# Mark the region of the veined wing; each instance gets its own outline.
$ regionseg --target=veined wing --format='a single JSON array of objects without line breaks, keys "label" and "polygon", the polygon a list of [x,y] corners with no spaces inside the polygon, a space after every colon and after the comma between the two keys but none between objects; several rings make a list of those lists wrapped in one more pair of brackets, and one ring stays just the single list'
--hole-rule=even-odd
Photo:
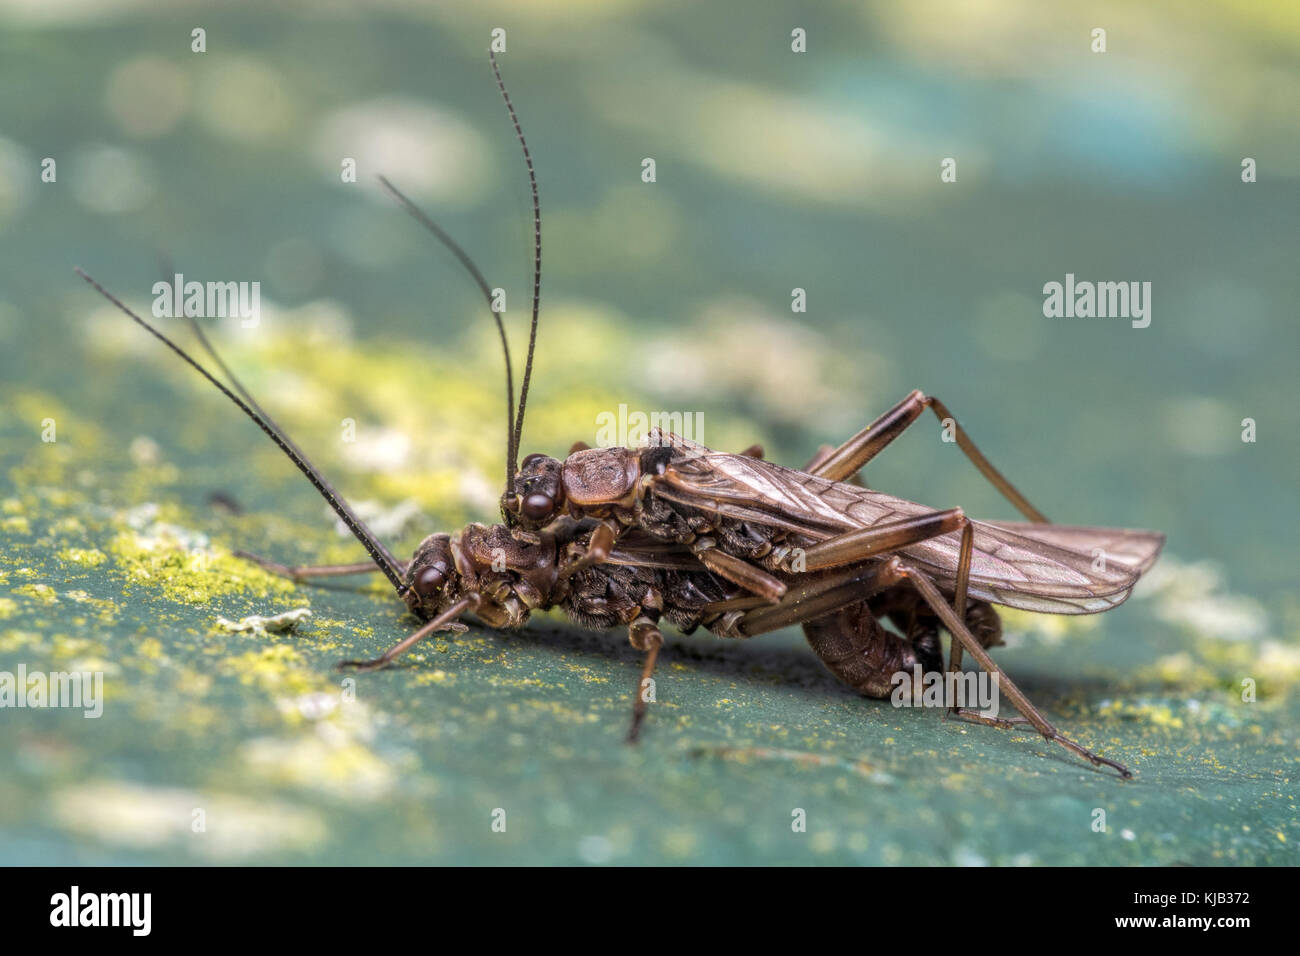
[{"label": "veined wing", "polygon": [[1120,562],[1140,575],[1148,570],[1156,561],[1161,551],[1165,538],[1164,534],[1142,530],[999,521],[988,523],[996,527],[1030,539],[1074,551],[1082,551],[1095,558],[1100,554],[1107,561]]},{"label": "veined wing", "polygon": [[[1047,613],[1075,614],[1100,612],[1126,600],[1138,578],[1156,559],[1164,537],[1154,532],[1015,523],[972,522],[974,535],[970,595],[989,602]],[[880,525],[935,510],[929,507],[873,490],[821,478],[757,459],[716,452],[666,434],[662,440],[681,451],[653,481],[654,493],[667,501],[821,541],[847,531]],[[955,584],[961,534],[951,533],[899,550],[909,561],[932,576],[940,587],[951,592]]]},{"label": "veined wing", "polygon": [[[1097,613],[1118,605],[1128,598],[1139,577],[1155,560],[1164,541],[1163,534],[1137,530],[1008,523],[1004,524],[973,521],[974,533],[970,592],[985,601],[1045,613],[1068,614]],[[932,575],[941,588],[952,591],[959,554],[960,535],[954,533],[904,548],[901,552]]]}]

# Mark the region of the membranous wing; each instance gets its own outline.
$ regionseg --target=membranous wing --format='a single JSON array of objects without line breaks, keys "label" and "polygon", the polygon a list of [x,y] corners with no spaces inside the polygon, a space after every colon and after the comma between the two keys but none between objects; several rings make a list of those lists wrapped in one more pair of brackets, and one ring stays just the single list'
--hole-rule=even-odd
[{"label": "membranous wing", "polygon": [[[1141,574],[1154,562],[1164,541],[1163,534],[1145,531],[1006,522],[992,523],[973,521],[973,550],[969,594],[984,601],[1045,613],[1076,614],[1101,612],[1125,601]],[[862,487],[832,481],[750,457],[715,452],[674,435],[664,434],[659,439],[677,452],[653,482],[653,493],[666,501],[760,526],[783,530],[814,543],[848,531],[881,525],[935,510],[929,507]],[[950,592],[955,586],[961,534],[954,532],[899,549],[907,561],[930,575],[940,587]]]}]

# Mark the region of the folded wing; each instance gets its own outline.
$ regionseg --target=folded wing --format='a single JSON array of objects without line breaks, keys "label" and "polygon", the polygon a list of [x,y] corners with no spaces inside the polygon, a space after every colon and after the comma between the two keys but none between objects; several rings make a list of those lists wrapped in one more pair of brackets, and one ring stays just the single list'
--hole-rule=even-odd
[{"label": "folded wing", "polygon": [[[1077,614],[1101,612],[1124,602],[1141,574],[1155,562],[1165,537],[1148,531],[1005,522],[973,522],[974,532],[970,593],[980,600],[1044,613]],[[654,494],[676,504],[789,532],[815,543],[850,530],[884,524],[935,509],[877,491],[821,478],[750,457],[715,452],[666,434],[662,439],[680,452],[653,481]],[[951,533],[902,549],[899,553],[950,592],[954,588],[960,543],[960,534]]]}]

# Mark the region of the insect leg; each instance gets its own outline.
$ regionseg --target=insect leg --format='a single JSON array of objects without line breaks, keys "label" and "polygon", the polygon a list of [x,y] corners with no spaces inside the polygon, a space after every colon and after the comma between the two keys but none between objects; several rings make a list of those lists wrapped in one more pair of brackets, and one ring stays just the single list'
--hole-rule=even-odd
[{"label": "insect leg", "polygon": [[821,477],[842,481],[855,474],[917,419],[925,408],[925,397],[919,390],[915,390],[906,397],[836,449],[819,452],[805,470]]},{"label": "insect leg", "polygon": [[[351,564],[308,566],[289,566],[246,552],[236,550],[234,556],[251,562],[274,574],[299,581],[311,578],[334,577],[373,572],[378,572],[382,569],[373,562],[363,562]],[[407,562],[398,562],[403,568]]]},{"label": "insect leg", "polygon": [[352,660],[341,662],[337,665],[339,669],[353,669],[361,671],[375,670],[384,667],[424,638],[438,630],[449,628],[463,614],[468,612],[472,613],[478,606],[481,599],[477,593],[471,592],[457,601],[432,620],[388,650],[378,658],[360,661]]},{"label": "insect leg", "polygon": [[[973,529],[968,521],[963,527],[959,554],[958,571],[955,584],[953,608],[956,617],[965,623],[969,584],[969,579],[973,550]],[[962,643],[954,638],[951,642],[950,651],[949,671],[955,673],[961,671],[962,661]],[[950,712],[957,714],[961,708],[953,707]]]},{"label": "insect leg", "polygon": [[1031,521],[1039,523],[1049,523],[1049,519],[1029,502],[992,464],[976,446],[943,403],[933,396],[923,398],[926,404],[941,422],[951,421],[955,431],[955,438],[958,445],[972,463],[1001,494]]},{"label": "insect leg", "polygon": [[955,440],[966,456],[995,488],[1031,521],[1045,523],[1048,519],[1030,503],[988,460],[957,423],[946,406],[938,399],[915,390],[900,402],[823,459],[816,462],[816,468],[805,469],[816,475],[834,480],[845,480],[858,471],[918,419],[928,406],[941,421],[951,421],[955,430]]},{"label": "insect leg", "polygon": [[707,622],[710,629],[724,637],[751,637],[795,624],[800,624],[866,599],[904,580],[898,559],[892,556],[885,559],[873,561],[823,574],[804,575],[792,582],[785,596],[775,605],[753,608],[742,603],[753,599],[743,598],[716,603],[705,610],[718,616]]},{"label": "insect leg", "polygon": [[690,549],[705,567],[729,581],[765,599],[768,604],[776,604],[786,594],[787,586],[784,582],[758,567],[717,548],[715,542],[708,538],[699,538],[690,544]]},{"label": "insect leg", "polygon": [[969,523],[960,508],[918,515],[866,528],[856,529],[825,540],[800,551],[793,550],[781,559],[781,570],[793,572],[812,571],[858,563],[868,558],[968,527]]},{"label": "insect leg", "polygon": [[[973,550],[973,527],[960,509],[950,509],[848,532],[806,549],[800,559],[805,570],[811,571],[853,563],[961,529],[959,557],[954,593],[953,610],[957,619],[965,621]],[[952,640],[949,671],[960,672],[962,660],[961,642]],[[866,630],[868,625],[844,624],[846,630]],[[783,566],[790,566],[794,553],[784,559]]]},{"label": "insect leg", "polygon": [[752,595],[742,595],[742,596],[727,598],[706,604],[702,610],[706,620],[711,620],[721,615],[747,611],[765,607],[771,607],[770,603],[766,598]]},{"label": "insect leg", "polygon": [[[1058,743],[1097,766],[1107,766],[1119,772],[1122,777],[1129,778],[1133,774],[1121,764],[1099,756],[1081,745],[1059,733],[1053,725],[1046,719],[994,661],[948,604],[939,590],[925,573],[914,567],[902,565],[901,573],[906,576],[938,616],[955,641],[960,641],[986,672],[997,677],[999,690],[1007,696],[1015,708],[1044,738]],[[1013,724],[1008,720],[997,726],[1008,726]]]},{"label": "insect leg", "polygon": [[[953,609],[956,616],[977,634],[982,646],[987,647],[993,642],[1000,643],[1001,630],[996,615],[988,604],[972,608],[973,614],[968,615],[969,581],[973,550],[973,527],[969,521],[962,520],[961,525],[962,534],[959,549],[958,566],[954,589]],[[962,666],[962,645],[960,641],[952,640],[950,652],[949,672],[960,673]],[[964,710],[955,706],[949,709],[952,714],[962,716]],[[935,637],[933,629],[926,627],[930,640]],[[927,639],[922,639],[922,643],[927,643]]]},{"label": "insect leg", "polygon": [[566,579],[576,572],[607,561],[617,539],[617,529],[607,522],[601,522],[590,535],[584,554],[559,569],[560,580]]},{"label": "insect leg", "polygon": [[[820,470],[822,466],[836,450],[834,446],[827,444],[822,444],[812,458],[803,468],[804,472],[824,477],[829,477],[822,474]],[[867,487],[859,471],[841,480],[862,487]]]},{"label": "insect leg", "polygon": [[664,643],[662,634],[654,621],[643,613],[629,627],[629,640],[633,647],[645,653],[644,665],[634,695],[632,720],[627,739],[628,743],[636,743],[647,709],[646,692],[652,681],[652,674],[660,651]]},{"label": "insect leg", "polygon": [[[939,634],[942,625],[921,596],[910,584],[904,583],[888,589],[869,600],[871,613],[878,619],[888,618],[910,643],[917,647],[919,653],[939,662],[936,670],[942,669],[942,646]],[[961,620],[986,650],[1003,644],[1001,620],[992,605],[982,601],[970,601]]]}]

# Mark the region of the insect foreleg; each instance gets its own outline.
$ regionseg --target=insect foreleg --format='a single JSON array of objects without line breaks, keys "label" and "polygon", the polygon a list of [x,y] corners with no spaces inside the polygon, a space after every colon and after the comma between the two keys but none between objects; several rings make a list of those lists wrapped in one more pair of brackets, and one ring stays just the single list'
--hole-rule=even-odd
[{"label": "insect foreleg", "polygon": [[1046,523],[1048,519],[1037,509],[994,467],[957,423],[946,406],[938,399],[915,390],[900,402],[842,445],[820,460],[814,459],[815,466],[804,470],[821,477],[842,481],[854,475],[918,419],[928,406],[941,421],[950,421],[955,431],[954,437],[961,450],[976,467],[1018,510],[1032,521]]},{"label": "insect foreleg", "polygon": [[618,533],[614,526],[606,522],[601,522],[590,534],[584,553],[559,569],[559,577],[563,580],[578,572],[594,565],[605,563],[609,558],[611,552],[617,542]]},{"label": "insect foreleg", "polygon": [[464,629],[464,625],[459,625],[455,622],[463,613],[471,613],[477,609],[481,599],[479,594],[471,592],[457,601],[440,614],[376,659],[357,661],[353,660],[341,662],[337,665],[339,669],[354,669],[364,671],[374,670],[386,666],[417,643],[436,631],[446,629]]},{"label": "insect foreleg", "polygon": [[[1053,725],[1045,718],[996,663],[950,607],[937,587],[924,572],[914,567],[902,564],[901,571],[913,585],[940,619],[955,641],[960,641],[988,674],[997,676],[999,691],[1007,696],[1012,704],[1043,737],[1058,743],[1097,766],[1109,766],[1127,779],[1133,774],[1121,764],[1099,756],[1081,745],[1059,733]],[[1009,726],[1012,722],[1008,721],[997,726]]]},{"label": "insect foreleg", "polygon": [[652,676],[658,655],[664,643],[662,634],[655,621],[643,614],[633,621],[629,628],[629,640],[633,647],[645,653],[644,665],[634,694],[633,715],[627,739],[628,743],[636,743],[647,710],[648,698],[648,690],[652,685]]}]

